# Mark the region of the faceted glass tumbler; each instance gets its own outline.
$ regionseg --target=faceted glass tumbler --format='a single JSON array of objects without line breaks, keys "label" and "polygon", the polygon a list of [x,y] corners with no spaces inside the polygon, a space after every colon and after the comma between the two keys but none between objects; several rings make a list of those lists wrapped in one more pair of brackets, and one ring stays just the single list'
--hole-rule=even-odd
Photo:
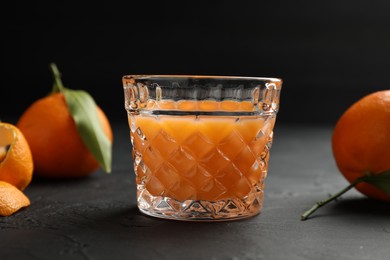
[{"label": "faceted glass tumbler", "polygon": [[132,157],[137,187],[137,203],[141,212],[156,217],[180,220],[229,220],[245,218],[260,213],[262,207],[264,190],[264,178],[266,178],[276,116],[279,106],[279,99],[282,81],[276,78],[239,77],[227,76],[190,76],[168,75],[129,75],[123,77],[124,96],[130,130],[131,143],[133,148]]}]

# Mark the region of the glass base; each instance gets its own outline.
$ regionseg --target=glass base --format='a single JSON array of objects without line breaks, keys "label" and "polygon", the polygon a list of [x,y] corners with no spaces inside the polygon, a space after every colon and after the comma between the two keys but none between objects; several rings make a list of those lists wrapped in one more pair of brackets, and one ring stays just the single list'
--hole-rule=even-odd
[{"label": "glass base", "polygon": [[242,199],[237,198],[231,199],[225,199],[216,201],[198,200],[191,200],[179,201],[172,198],[160,196],[153,196],[145,189],[141,190],[138,190],[138,207],[141,212],[147,215],[160,218],[187,221],[220,221],[235,220],[247,218],[260,214],[263,200],[263,190],[258,189]]}]

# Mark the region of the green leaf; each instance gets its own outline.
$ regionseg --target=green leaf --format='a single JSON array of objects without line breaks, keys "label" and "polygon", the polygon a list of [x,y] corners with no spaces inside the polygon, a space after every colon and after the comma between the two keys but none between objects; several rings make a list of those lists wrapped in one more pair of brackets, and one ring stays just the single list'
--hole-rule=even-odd
[{"label": "green leaf", "polygon": [[105,172],[111,172],[112,152],[112,145],[105,133],[102,126],[101,126],[97,111],[96,105],[92,97],[86,92],[82,90],[73,90],[64,88],[63,91],[69,110],[76,124],[79,133],[83,141]]},{"label": "green leaf", "polygon": [[371,174],[367,176],[363,177],[362,176],[363,181],[373,185],[386,193],[390,195],[390,170],[380,173],[375,175]]}]

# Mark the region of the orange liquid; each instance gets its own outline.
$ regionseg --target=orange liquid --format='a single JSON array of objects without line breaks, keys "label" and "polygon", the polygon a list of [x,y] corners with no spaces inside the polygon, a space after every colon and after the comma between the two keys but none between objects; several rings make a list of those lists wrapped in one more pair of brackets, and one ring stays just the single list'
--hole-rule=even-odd
[{"label": "orange liquid", "polygon": [[[143,186],[154,196],[161,196],[168,197],[178,200],[206,200],[213,201],[232,198],[245,198],[255,186],[262,188],[262,181],[267,171],[268,153],[264,150],[274,123],[274,118],[265,119],[257,116],[199,116],[137,115],[129,117],[134,152],[135,169],[137,177],[137,184]],[[210,101],[202,104],[205,110],[215,109],[217,105],[223,106],[234,109],[239,105],[241,111],[245,104],[233,101],[223,104]],[[193,108],[198,110],[203,108],[193,107],[194,103],[187,102],[179,105]]]}]

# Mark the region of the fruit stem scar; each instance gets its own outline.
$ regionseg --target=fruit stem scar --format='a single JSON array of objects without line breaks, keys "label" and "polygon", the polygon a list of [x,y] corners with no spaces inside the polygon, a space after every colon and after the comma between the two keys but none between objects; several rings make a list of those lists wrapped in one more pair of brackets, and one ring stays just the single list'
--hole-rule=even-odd
[{"label": "fruit stem scar", "polygon": [[349,190],[357,185],[358,183],[363,182],[365,181],[367,177],[365,176],[360,178],[359,178],[343,189],[335,194],[324,200],[316,202],[312,207],[301,215],[301,220],[303,221],[309,218],[309,216],[313,214],[317,209],[323,206],[336,199]]}]

